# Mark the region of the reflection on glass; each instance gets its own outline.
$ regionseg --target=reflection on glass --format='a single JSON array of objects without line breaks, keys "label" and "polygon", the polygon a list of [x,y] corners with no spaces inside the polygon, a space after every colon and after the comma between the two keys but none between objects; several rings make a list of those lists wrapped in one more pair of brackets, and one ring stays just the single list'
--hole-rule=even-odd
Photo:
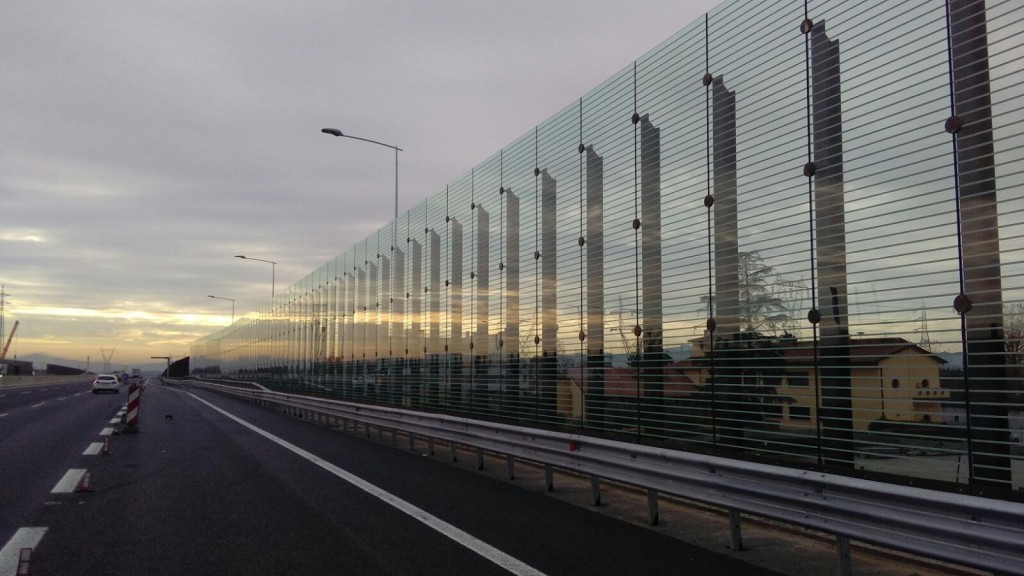
[{"label": "reflection on glass", "polygon": [[810,27],[801,30],[803,3],[773,0],[756,16],[733,1],[687,28],[384,229],[274,297],[267,306],[192,344],[191,363],[194,374],[256,380],[271,388],[428,410],[443,409],[530,425],[553,426],[694,450],[840,471],[860,470],[1002,489],[1024,485],[1024,285],[1024,148],[1020,54],[1024,53],[1023,7],[970,0],[954,3],[947,31],[943,4],[869,5],[854,12],[823,4]]}]

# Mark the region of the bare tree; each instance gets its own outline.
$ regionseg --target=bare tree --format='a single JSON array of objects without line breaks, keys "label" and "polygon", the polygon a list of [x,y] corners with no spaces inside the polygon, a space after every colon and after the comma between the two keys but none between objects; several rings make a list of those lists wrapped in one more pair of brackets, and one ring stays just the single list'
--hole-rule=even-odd
[{"label": "bare tree", "polygon": [[[789,332],[797,326],[793,313],[794,297],[806,289],[801,281],[790,280],[778,274],[773,267],[765,263],[759,251],[739,252],[739,306],[741,329],[747,332],[755,332],[767,335],[776,335],[782,332]],[[701,301],[707,303],[707,296],[702,296]]]},{"label": "bare tree", "polygon": [[1005,305],[1004,310],[1003,328],[1007,367],[1010,376],[1018,378],[1024,376],[1024,303]]}]

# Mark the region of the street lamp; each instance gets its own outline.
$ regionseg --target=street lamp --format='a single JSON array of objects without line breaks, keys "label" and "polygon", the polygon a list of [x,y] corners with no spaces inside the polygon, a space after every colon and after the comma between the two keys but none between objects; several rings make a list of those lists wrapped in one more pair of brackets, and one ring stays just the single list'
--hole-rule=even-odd
[{"label": "street lamp", "polygon": [[222,297],[211,295],[209,295],[208,298],[217,299],[229,300],[232,304],[232,318],[231,322],[233,325],[234,321],[235,309],[235,304],[236,300],[231,298]]},{"label": "street lamp", "polygon": [[151,359],[161,359],[166,360],[167,364],[167,368],[165,373],[166,377],[170,378],[170,371],[171,357],[167,356],[151,356]]},{"label": "street lamp", "polygon": [[248,257],[244,255],[235,255],[236,258],[258,261],[271,264],[272,266],[272,300],[275,294],[275,286],[276,266],[276,262],[257,258]]},{"label": "street lamp", "polygon": [[387,144],[373,140],[345,134],[340,130],[333,128],[323,128],[320,132],[338,137],[343,137],[363,141],[393,149],[395,153],[395,203],[394,208],[395,226],[397,226],[398,212],[398,154],[402,149],[394,145]]}]

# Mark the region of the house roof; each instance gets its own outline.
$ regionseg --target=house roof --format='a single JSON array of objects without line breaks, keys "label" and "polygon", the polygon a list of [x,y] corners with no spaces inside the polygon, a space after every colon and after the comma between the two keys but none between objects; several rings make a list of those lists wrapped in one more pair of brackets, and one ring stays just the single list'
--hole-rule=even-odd
[{"label": "house roof", "polygon": [[[945,360],[931,353],[917,345],[898,337],[889,338],[856,338],[850,340],[850,360],[853,365],[877,365],[884,359],[908,351],[912,352],[931,358],[941,364],[946,364]],[[814,348],[812,342],[797,342],[792,348],[786,348],[782,350],[783,357],[791,361],[813,358]]]}]

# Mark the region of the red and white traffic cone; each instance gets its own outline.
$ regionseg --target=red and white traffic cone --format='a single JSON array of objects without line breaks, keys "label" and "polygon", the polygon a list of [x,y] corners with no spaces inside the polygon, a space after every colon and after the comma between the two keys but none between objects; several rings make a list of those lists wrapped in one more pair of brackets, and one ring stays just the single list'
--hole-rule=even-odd
[{"label": "red and white traffic cone", "polygon": [[86,470],[83,475],[75,491],[78,492],[92,492],[94,491],[91,485],[91,471]]},{"label": "red and white traffic cone", "polygon": [[26,576],[31,574],[31,556],[33,549],[31,548],[20,548],[19,557],[16,574],[18,576]]}]

